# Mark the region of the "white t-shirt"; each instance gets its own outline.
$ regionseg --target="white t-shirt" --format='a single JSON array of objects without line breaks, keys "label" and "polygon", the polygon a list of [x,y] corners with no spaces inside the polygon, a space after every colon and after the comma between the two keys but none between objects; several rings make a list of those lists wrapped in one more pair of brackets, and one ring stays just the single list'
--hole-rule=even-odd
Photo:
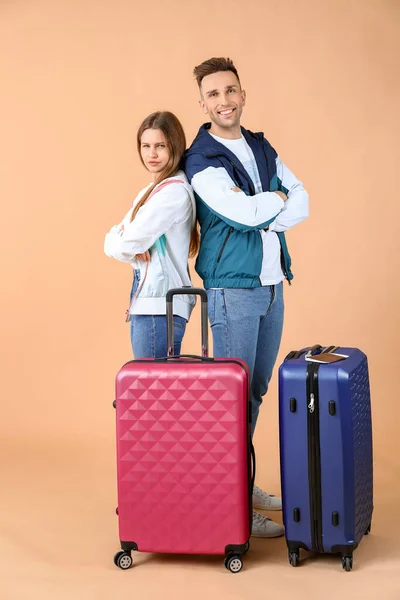
[{"label": "white t-shirt", "polygon": [[[281,248],[278,236],[274,231],[266,230],[268,231],[260,230],[262,238],[263,246],[263,258],[260,278],[262,286],[279,284],[285,277],[281,267]],[[234,154],[235,154],[251,178],[254,184],[256,194],[263,192],[262,187],[257,166],[253,152],[243,136],[238,139],[226,139],[210,134],[215,139],[226,147]]]}]

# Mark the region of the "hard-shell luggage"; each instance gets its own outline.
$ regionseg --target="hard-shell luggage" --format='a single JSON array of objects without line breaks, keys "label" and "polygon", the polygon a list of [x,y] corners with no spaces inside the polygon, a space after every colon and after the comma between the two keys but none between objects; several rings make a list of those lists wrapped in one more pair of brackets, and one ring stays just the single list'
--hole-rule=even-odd
[{"label": "hard-shell luggage", "polygon": [[[373,468],[370,393],[367,356],[356,348],[329,347],[323,350],[319,344],[311,348],[289,353],[279,370],[279,400],[281,479],[284,524],[290,564],[297,566],[299,562],[299,552],[301,548],[315,552],[341,554],[343,568],[349,572],[352,568],[354,551],[365,534],[370,532],[373,507]],[[338,354],[348,356],[329,363],[321,362],[330,358],[323,355]]]},{"label": "hard-shell luggage", "polygon": [[[252,460],[249,384],[249,373],[246,365],[241,360],[208,358],[207,296],[204,290],[191,288],[169,290],[167,297],[168,356],[161,359],[131,360],[122,367],[116,376],[116,401],[118,504],[119,533],[121,549],[114,557],[114,564],[125,570],[132,565],[131,551],[191,554],[226,554],[225,566],[234,573],[242,569],[242,555],[248,550],[252,515],[251,506],[254,477],[254,455]],[[173,356],[173,298],[174,294],[200,294],[202,301],[202,356],[185,355]]]}]

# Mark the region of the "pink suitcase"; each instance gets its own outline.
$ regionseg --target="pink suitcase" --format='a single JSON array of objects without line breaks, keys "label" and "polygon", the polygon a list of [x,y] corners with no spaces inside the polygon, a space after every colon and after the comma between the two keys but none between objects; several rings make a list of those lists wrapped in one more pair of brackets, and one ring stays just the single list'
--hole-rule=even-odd
[{"label": "pink suitcase", "polygon": [[[225,565],[233,573],[242,569],[242,555],[248,550],[252,515],[251,505],[254,476],[254,456],[250,433],[249,378],[247,366],[241,360],[208,358],[207,296],[204,290],[191,288],[169,290],[167,297],[168,357],[161,359],[131,360],[122,367],[116,378],[116,402],[118,501],[119,535],[122,550],[115,555],[113,563],[125,570],[132,565],[131,551],[191,554],[226,554]],[[173,298],[174,294],[199,294],[202,301],[202,356],[173,356]]]}]

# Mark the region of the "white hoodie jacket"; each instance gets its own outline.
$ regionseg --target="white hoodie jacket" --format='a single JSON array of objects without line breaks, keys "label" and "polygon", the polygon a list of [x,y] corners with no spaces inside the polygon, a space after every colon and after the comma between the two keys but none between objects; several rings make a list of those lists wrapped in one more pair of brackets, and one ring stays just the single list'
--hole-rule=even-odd
[{"label": "white hoodie jacket", "polygon": [[[145,281],[136,299],[130,309],[130,314],[154,315],[166,314],[166,294],[169,289],[191,285],[188,269],[188,255],[191,233],[196,221],[196,208],[193,192],[183,171],[179,171],[171,180],[181,180],[183,183],[172,183],[159,190],[140,208],[132,223],[130,219],[134,208],[151,184],[142,190],[135,199],[133,205],[120,224],[113,226],[105,238],[104,249],[106,256],[131,264],[134,269],[140,269],[141,282],[145,273],[146,263],[136,259],[135,255],[150,251],[151,257]],[[197,298],[192,295],[176,295],[173,302],[174,313],[188,320]]]}]

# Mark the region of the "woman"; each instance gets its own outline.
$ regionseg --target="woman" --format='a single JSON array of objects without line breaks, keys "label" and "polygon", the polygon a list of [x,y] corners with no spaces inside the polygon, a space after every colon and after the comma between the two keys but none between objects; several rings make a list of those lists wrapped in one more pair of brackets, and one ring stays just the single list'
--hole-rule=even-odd
[{"label": "woman", "polygon": [[[169,112],[155,112],[144,120],[137,133],[137,144],[139,155],[144,166],[152,175],[153,182],[139,193],[130,210],[119,225],[114,226],[106,236],[104,248],[106,255],[133,265],[134,273],[130,307],[127,311],[127,319],[130,323],[132,348],[135,358],[163,357],[167,355],[166,312],[165,297],[168,289],[192,285],[188,271],[188,256],[195,256],[198,250],[199,238],[196,223],[196,212],[193,191],[180,167],[186,144],[183,128],[176,116]],[[174,354],[179,354],[186,326],[195,303],[195,297],[191,295],[176,295],[174,299]]]}]

